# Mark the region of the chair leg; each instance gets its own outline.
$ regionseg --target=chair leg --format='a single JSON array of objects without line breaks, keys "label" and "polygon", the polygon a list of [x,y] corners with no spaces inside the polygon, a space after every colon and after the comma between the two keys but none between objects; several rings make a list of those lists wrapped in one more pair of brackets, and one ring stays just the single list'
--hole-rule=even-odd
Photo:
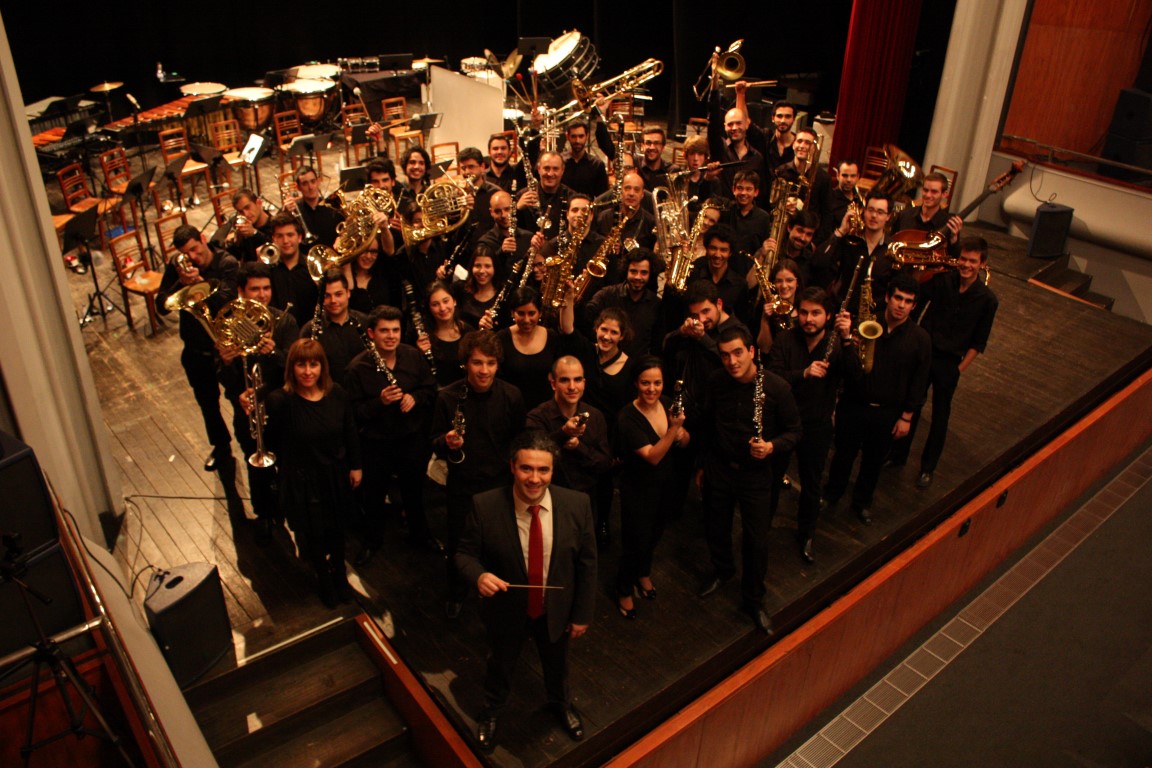
[{"label": "chair leg", "polygon": [[155,297],[154,293],[145,296],[146,306],[149,318],[150,329],[153,336],[157,334],[159,326]]},{"label": "chair leg", "polygon": [[127,321],[128,327],[134,330],[134,326],[131,314],[130,295],[126,288],[121,284],[122,299],[124,307],[124,311]]}]

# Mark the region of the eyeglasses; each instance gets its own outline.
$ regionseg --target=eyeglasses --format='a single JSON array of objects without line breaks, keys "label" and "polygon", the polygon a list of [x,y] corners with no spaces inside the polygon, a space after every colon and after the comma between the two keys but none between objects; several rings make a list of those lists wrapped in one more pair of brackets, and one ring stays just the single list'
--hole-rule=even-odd
[{"label": "eyeglasses", "polygon": [[864,212],[868,213],[882,216],[886,216],[890,213],[885,210],[872,207],[866,207]]}]

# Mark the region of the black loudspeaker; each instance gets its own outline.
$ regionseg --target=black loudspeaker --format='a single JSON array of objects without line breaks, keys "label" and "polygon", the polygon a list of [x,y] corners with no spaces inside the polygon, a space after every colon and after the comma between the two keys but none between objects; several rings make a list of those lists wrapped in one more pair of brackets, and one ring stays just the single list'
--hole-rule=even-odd
[{"label": "black loudspeaker", "polygon": [[1054,259],[1068,254],[1067,241],[1074,210],[1070,207],[1053,203],[1042,203],[1037,209],[1028,243],[1027,256],[1043,259]]},{"label": "black loudspeaker", "polygon": [[1121,89],[1108,134],[1143,142],[1152,141],[1152,93],[1132,88]]},{"label": "black loudspeaker", "polygon": [[[0,432],[0,530],[3,536],[0,552],[5,574],[10,574],[50,601],[46,603],[30,595],[32,613],[46,634],[50,636],[82,624],[85,620],[84,610],[66,557],[61,547],[53,505],[37,460],[31,448],[8,434]],[[26,607],[18,585],[13,580],[0,581],[0,657],[24,648],[38,641],[38,634]]]},{"label": "black loudspeaker", "polygon": [[149,585],[149,593],[144,603],[147,620],[177,682],[183,688],[198,679],[233,649],[230,624],[217,568],[209,563],[191,563],[177,566],[167,572],[154,576]]}]

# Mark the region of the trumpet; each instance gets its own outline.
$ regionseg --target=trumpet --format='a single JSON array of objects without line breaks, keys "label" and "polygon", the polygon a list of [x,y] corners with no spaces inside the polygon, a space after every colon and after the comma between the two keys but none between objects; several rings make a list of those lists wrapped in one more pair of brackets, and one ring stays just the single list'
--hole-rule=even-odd
[{"label": "trumpet", "polygon": [[300,223],[303,230],[304,236],[302,243],[306,245],[317,242],[317,238],[310,231],[299,207],[302,194],[293,182],[289,179],[284,179],[281,183],[280,187],[281,201],[282,201],[281,210],[286,210],[288,202],[292,200],[297,202],[292,208],[292,212],[294,216]]},{"label": "trumpet", "polygon": [[263,438],[263,428],[267,420],[267,416],[263,401],[258,395],[263,386],[263,379],[259,362],[253,364],[249,370],[246,357],[244,363],[246,383],[247,387],[252,390],[252,409],[249,415],[249,422],[251,434],[256,441],[256,451],[246,458],[250,466],[257,468],[269,468],[275,465],[276,457],[274,453],[265,450]]},{"label": "trumpet", "polygon": [[257,251],[257,257],[260,262],[268,266],[274,266],[279,263],[281,256],[281,250],[273,243],[268,243],[259,247]]}]

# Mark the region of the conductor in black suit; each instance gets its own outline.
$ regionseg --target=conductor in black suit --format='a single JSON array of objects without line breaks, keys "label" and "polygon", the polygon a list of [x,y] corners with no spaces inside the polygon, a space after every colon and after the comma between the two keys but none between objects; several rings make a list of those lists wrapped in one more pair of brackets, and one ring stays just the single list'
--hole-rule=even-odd
[{"label": "conductor in black suit", "polygon": [[569,641],[585,633],[594,613],[597,557],[593,521],[589,499],[585,494],[550,485],[558,448],[544,432],[530,430],[515,438],[510,449],[513,485],[475,495],[474,507],[455,557],[457,566],[467,581],[476,584],[482,598],[481,611],[491,649],[484,684],[486,707],[478,725],[478,740],[483,751],[493,749],[498,716],[506,703],[523,644],[530,636],[535,643],[541,660],[548,701],[566,732],[575,740],[583,739],[583,723],[570,702],[567,657]]}]

